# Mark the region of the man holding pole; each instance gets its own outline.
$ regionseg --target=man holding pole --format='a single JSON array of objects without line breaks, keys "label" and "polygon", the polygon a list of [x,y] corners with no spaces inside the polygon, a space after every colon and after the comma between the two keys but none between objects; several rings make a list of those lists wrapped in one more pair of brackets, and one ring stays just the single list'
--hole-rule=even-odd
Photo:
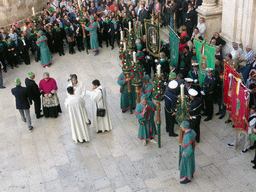
[{"label": "man holding pole", "polygon": [[178,135],[174,133],[174,125],[176,120],[174,115],[177,102],[177,97],[175,94],[175,89],[177,88],[178,84],[176,80],[171,80],[173,81],[170,81],[167,88],[166,87],[165,98],[165,109],[166,127],[166,131],[168,132],[170,137],[177,137]]},{"label": "man holding pole", "polygon": [[95,21],[94,23],[94,18],[92,15],[90,18],[90,24],[87,28],[86,26],[86,30],[90,32],[90,45],[92,50],[95,51],[95,55],[96,57],[99,53],[98,38],[97,31],[98,25]]},{"label": "man holding pole", "polygon": [[190,103],[190,113],[189,111],[190,119],[190,128],[194,130],[196,133],[197,134],[196,139],[197,143],[201,142],[200,141],[200,130],[201,114],[201,110],[202,102],[200,98],[198,96],[198,92],[194,89],[192,88],[188,90],[188,93],[191,100]]},{"label": "man holding pole", "polygon": [[150,77],[147,75],[146,74],[143,78],[144,82],[141,90],[141,96],[144,96],[145,95],[147,99],[147,100],[152,101],[152,96],[153,86],[149,81]]},{"label": "man holding pole", "polygon": [[141,140],[143,140],[143,143],[144,147],[147,143],[147,140],[150,139],[150,142],[154,143],[158,143],[157,142],[154,138],[157,133],[155,124],[154,119],[155,112],[156,108],[155,104],[152,102],[147,100],[146,96],[145,95],[141,97],[141,101],[137,106],[134,112],[135,113],[140,125],[139,124],[138,138]]}]

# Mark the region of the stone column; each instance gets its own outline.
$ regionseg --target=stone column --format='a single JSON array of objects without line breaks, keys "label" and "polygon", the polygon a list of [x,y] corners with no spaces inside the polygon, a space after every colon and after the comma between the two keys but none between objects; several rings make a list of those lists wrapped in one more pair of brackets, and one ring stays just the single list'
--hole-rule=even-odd
[{"label": "stone column", "polygon": [[204,17],[206,21],[205,24],[206,22],[207,29],[205,34],[206,40],[208,43],[215,32],[220,32],[221,28],[222,10],[222,9],[221,5],[217,4],[216,0],[203,0],[202,6],[199,6],[196,11],[198,12],[198,20],[200,17]]}]

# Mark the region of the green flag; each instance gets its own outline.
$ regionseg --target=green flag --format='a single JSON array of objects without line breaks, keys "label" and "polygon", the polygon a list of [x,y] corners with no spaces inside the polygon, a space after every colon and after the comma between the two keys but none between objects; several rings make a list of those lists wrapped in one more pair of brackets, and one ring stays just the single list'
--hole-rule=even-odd
[{"label": "green flag", "polygon": [[135,22],[135,26],[134,24],[135,28],[135,40],[138,39],[142,39],[142,26],[143,25],[139,24],[139,22]]},{"label": "green flag", "polygon": [[171,57],[170,55],[171,62],[169,62],[175,64],[176,68],[178,64],[179,54],[179,37],[176,33],[171,27],[170,30],[170,45]]},{"label": "green flag", "polygon": [[[196,50],[197,60],[199,64],[199,81],[202,86],[203,81],[207,74],[206,72],[206,68],[211,68],[214,70],[215,68],[215,46],[208,44],[204,41],[194,39],[195,45]],[[214,75],[214,71],[213,72]]]}]

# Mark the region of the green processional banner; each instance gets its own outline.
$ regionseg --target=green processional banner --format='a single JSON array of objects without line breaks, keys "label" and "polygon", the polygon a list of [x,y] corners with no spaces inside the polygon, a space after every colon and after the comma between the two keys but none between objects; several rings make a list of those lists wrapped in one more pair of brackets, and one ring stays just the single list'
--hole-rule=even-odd
[{"label": "green processional banner", "polygon": [[[213,46],[209,44],[204,41],[194,39],[195,45],[196,50],[197,60],[199,64],[199,81],[202,86],[203,81],[207,74],[206,72],[206,68],[211,68],[214,70],[215,68],[215,46]],[[213,72],[214,75],[214,71]]]},{"label": "green processional banner", "polygon": [[170,29],[170,53],[171,51],[170,56],[171,61],[169,62],[175,64],[176,68],[178,64],[179,54],[179,37],[175,31],[171,28]]},{"label": "green processional banner", "polygon": [[156,57],[159,57],[161,41],[160,34],[160,29],[159,25],[152,24],[148,22],[145,23],[146,38],[147,36],[146,42],[146,46],[149,53]]}]

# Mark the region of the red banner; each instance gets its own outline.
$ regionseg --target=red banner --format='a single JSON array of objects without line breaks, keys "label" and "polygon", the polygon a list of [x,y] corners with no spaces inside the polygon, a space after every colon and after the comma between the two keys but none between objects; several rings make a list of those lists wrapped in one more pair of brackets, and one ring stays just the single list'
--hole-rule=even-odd
[{"label": "red banner", "polygon": [[231,118],[234,124],[235,128],[242,129],[248,132],[248,126],[244,119],[243,120],[244,115],[247,120],[249,119],[249,103],[250,93],[248,89],[244,86],[239,78],[232,78],[232,85],[231,92],[232,90],[232,95],[231,106],[232,104],[231,113]]},{"label": "red banner", "polygon": [[226,110],[230,112],[231,112],[231,106],[232,98],[231,100],[232,95],[231,88],[231,77],[239,78],[240,76],[238,72],[230,65],[225,61],[224,72],[224,80],[223,82],[224,86],[223,91],[224,103],[226,106]]}]

